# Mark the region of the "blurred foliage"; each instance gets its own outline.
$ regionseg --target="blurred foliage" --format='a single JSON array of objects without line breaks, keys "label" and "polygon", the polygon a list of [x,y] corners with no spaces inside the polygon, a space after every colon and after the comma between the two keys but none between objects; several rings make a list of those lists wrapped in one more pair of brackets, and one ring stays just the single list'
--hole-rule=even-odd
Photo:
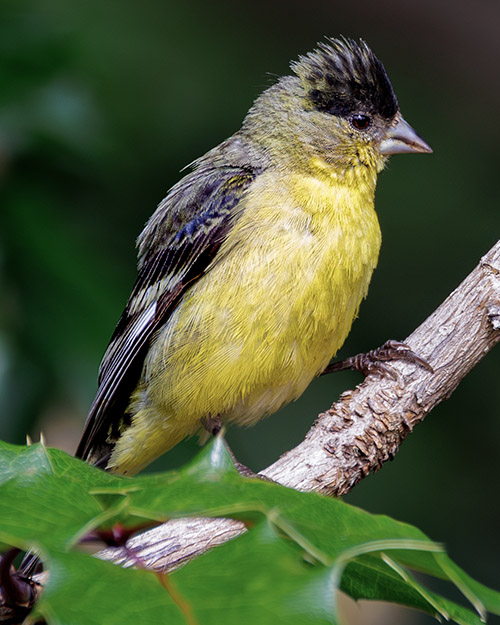
[{"label": "blurred foliage", "polygon": [[[180,169],[237,129],[253,98],[277,76],[287,72],[288,61],[311,49],[323,35],[363,36],[385,63],[406,118],[436,151],[432,156],[395,156],[380,179],[376,201],[384,238],[379,267],[341,357],[375,347],[388,338],[404,339],[464,277],[499,236],[497,175],[500,126],[493,114],[500,102],[500,81],[496,68],[500,6],[495,2],[366,0],[355,3],[270,1],[256,0],[252,3],[131,1],[2,0],[0,12],[0,438],[16,443],[43,430],[51,444],[73,450],[94,392],[98,364],[135,278],[134,240],[157,203],[178,178]],[[499,500],[498,496],[500,424],[499,350],[494,350],[464,381],[451,399],[437,408],[403,446],[395,462],[359,485],[348,499],[366,507],[416,524],[437,539],[446,541],[450,552],[470,573],[493,586],[500,577]],[[360,381],[354,374],[346,373],[316,381],[297,403],[251,430],[230,430],[229,441],[241,461],[258,470],[301,439],[317,412],[328,407],[341,391]],[[157,467],[180,464],[196,450],[196,441],[189,441],[169,453]],[[477,505],[464,506],[464,495]]]}]

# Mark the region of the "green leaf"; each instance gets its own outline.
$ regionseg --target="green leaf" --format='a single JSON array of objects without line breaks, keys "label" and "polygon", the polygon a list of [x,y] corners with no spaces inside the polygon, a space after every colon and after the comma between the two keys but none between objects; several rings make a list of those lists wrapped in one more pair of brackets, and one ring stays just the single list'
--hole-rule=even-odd
[{"label": "green leaf", "polygon": [[96,497],[88,493],[91,486],[108,483],[110,476],[70,457],[62,451],[50,450],[39,444],[23,448],[0,443],[0,465],[1,469],[0,496],[0,541],[23,548],[51,548],[63,550],[74,544],[88,531],[119,513],[116,508],[103,508]]},{"label": "green leaf", "polygon": [[36,606],[36,613],[44,617],[48,623],[79,625],[107,625],[123,623],[139,623],[143,625],[166,623],[170,625],[187,624],[181,611],[154,573],[142,570],[127,569],[78,553],[62,553],[53,550],[46,561],[51,575]]},{"label": "green leaf", "polygon": [[[242,479],[235,470],[221,438],[216,440],[193,462],[181,470],[127,479],[107,474],[56,450],[45,449],[40,444],[25,448],[0,445],[2,480],[0,487],[0,540],[7,544],[39,550],[51,570],[51,590],[41,605],[50,623],[81,622],[62,618],[56,610],[70,609],[61,598],[69,584],[79,585],[98,596],[94,577],[99,561],[72,569],[77,560],[65,558],[76,554],[67,553],[90,529],[107,528],[117,522],[134,529],[145,519],[160,521],[183,516],[226,516],[244,520],[252,528],[247,534],[200,557],[166,578],[160,592],[169,592],[186,622],[205,624],[220,622],[222,608],[227,622],[257,623],[335,623],[335,592],[338,586],[353,597],[392,601],[468,625],[477,625],[480,621],[474,612],[426,589],[409,571],[413,569],[448,580],[457,586],[482,618],[486,609],[499,613],[500,594],[477,583],[448,558],[442,547],[416,528],[383,515],[372,515],[345,502],[311,493],[303,493],[258,479]],[[106,591],[96,604],[100,607],[110,593],[131,605],[132,614],[140,598],[128,590],[126,574],[147,574],[115,568],[104,586]],[[156,584],[151,592],[158,593],[158,578],[148,572],[147,582]],[[109,621],[99,614],[99,623],[116,623],[109,608]],[[92,594],[79,607],[92,609]],[[172,609],[171,603],[159,603],[160,609]],[[62,566],[69,568],[59,575]],[[89,556],[78,555],[83,561]]]},{"label": "green leaf", "polygon": [[201,624],[214,625],[221,623],[221,606],[223,606],[224,622],[245,625],[301,625],[305,623],[319,625],[335,623],[335,608],[336,590],[331,581],[330,569],[308,565],[304,560],[302,552],[294,543],[282,540],[271,524],[263,521],[250,531],[236,540],[226,543],[192,562],[172,575],[172,580],[178,587],[183,596],[194,606],[193,611]]},{"label": "green leaf", "polygon": [[386,563],[379,555],[365,555],[350,562],[346,567],[341,583],[341,590],[355,599],[372,599],[396,603],[426,612],[432,615],[437,615],[434,606],[437,602],[440,613],[446,612],[451,620],[462,625],[479,625],[483,623],[479,616],[469,610],[426,589],[413,579],[409,585],[403,577],[390,567]]}]

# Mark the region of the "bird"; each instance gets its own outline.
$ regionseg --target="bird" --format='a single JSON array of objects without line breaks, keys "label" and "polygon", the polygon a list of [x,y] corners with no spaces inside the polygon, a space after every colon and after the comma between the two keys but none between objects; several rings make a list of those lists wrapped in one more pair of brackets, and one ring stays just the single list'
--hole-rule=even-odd
[{"label": "bird", "polygon": [[[377,179],[391,154],[433,152],[403,117],[385,68],[363,39],[327,38],[312,51],[292,62],[290,75],[279,78],[255,100],[237,132],[191,164],[190,171],[168,191],[138,238],[138,275],[130,296],[99,368],[98,388],[75,456],[117,475],[134,475],[185,438],[204,430],[217,431],[225,422],[250,426],[300,396],[315,377],[323,372],[346,339],[368,287],[379,256],[381,233],[373,202]],[[388,347],[399,353],[399,343]]]}]

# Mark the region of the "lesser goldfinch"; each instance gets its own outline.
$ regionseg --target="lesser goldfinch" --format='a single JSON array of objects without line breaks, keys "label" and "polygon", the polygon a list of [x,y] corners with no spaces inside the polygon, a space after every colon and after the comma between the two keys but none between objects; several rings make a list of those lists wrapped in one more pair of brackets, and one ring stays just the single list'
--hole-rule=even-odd
[{"label": "lesser goldfinch", "polygon": [[313,378],[321,373],[345,340],[376,265],[382,236],[373,204],[377,177],[390,154],[432,151],[400,114],[398,103],[384,67],[364,41],[329,39],[291,65],[293,75],[282,77],[258,97],[236,133],[193,163],[192,170],[168,192],[138,238],[138,278],[101,364],[97,391],[76,456],[117,474],[133,475],[186,437],[197,433],[205,419],[250,425],[301,395]]}]

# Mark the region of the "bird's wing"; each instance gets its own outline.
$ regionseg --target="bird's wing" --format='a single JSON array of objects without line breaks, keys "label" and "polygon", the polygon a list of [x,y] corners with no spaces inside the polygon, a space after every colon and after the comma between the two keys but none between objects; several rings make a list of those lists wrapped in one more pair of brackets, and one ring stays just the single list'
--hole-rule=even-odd
[{"label": "bird's wing", "polygon": [[150,341],[155,332],[165,324],[189,286],[202,276],[215,257],[238,212],[238,206],[242,196],[256,176],[255,170],[236,168],[219,168],[208,171],[195,171],[175,186],[160,205],[139,241],[140,256],[138,276],[127,305],[117,325],[100,367],[97,393],[90,410],[76,456],[93,462],[99,466],[106,466],[114,443],[122,429],[130,423],[130,416],[125,413],[130,397],[138,381]]}]

